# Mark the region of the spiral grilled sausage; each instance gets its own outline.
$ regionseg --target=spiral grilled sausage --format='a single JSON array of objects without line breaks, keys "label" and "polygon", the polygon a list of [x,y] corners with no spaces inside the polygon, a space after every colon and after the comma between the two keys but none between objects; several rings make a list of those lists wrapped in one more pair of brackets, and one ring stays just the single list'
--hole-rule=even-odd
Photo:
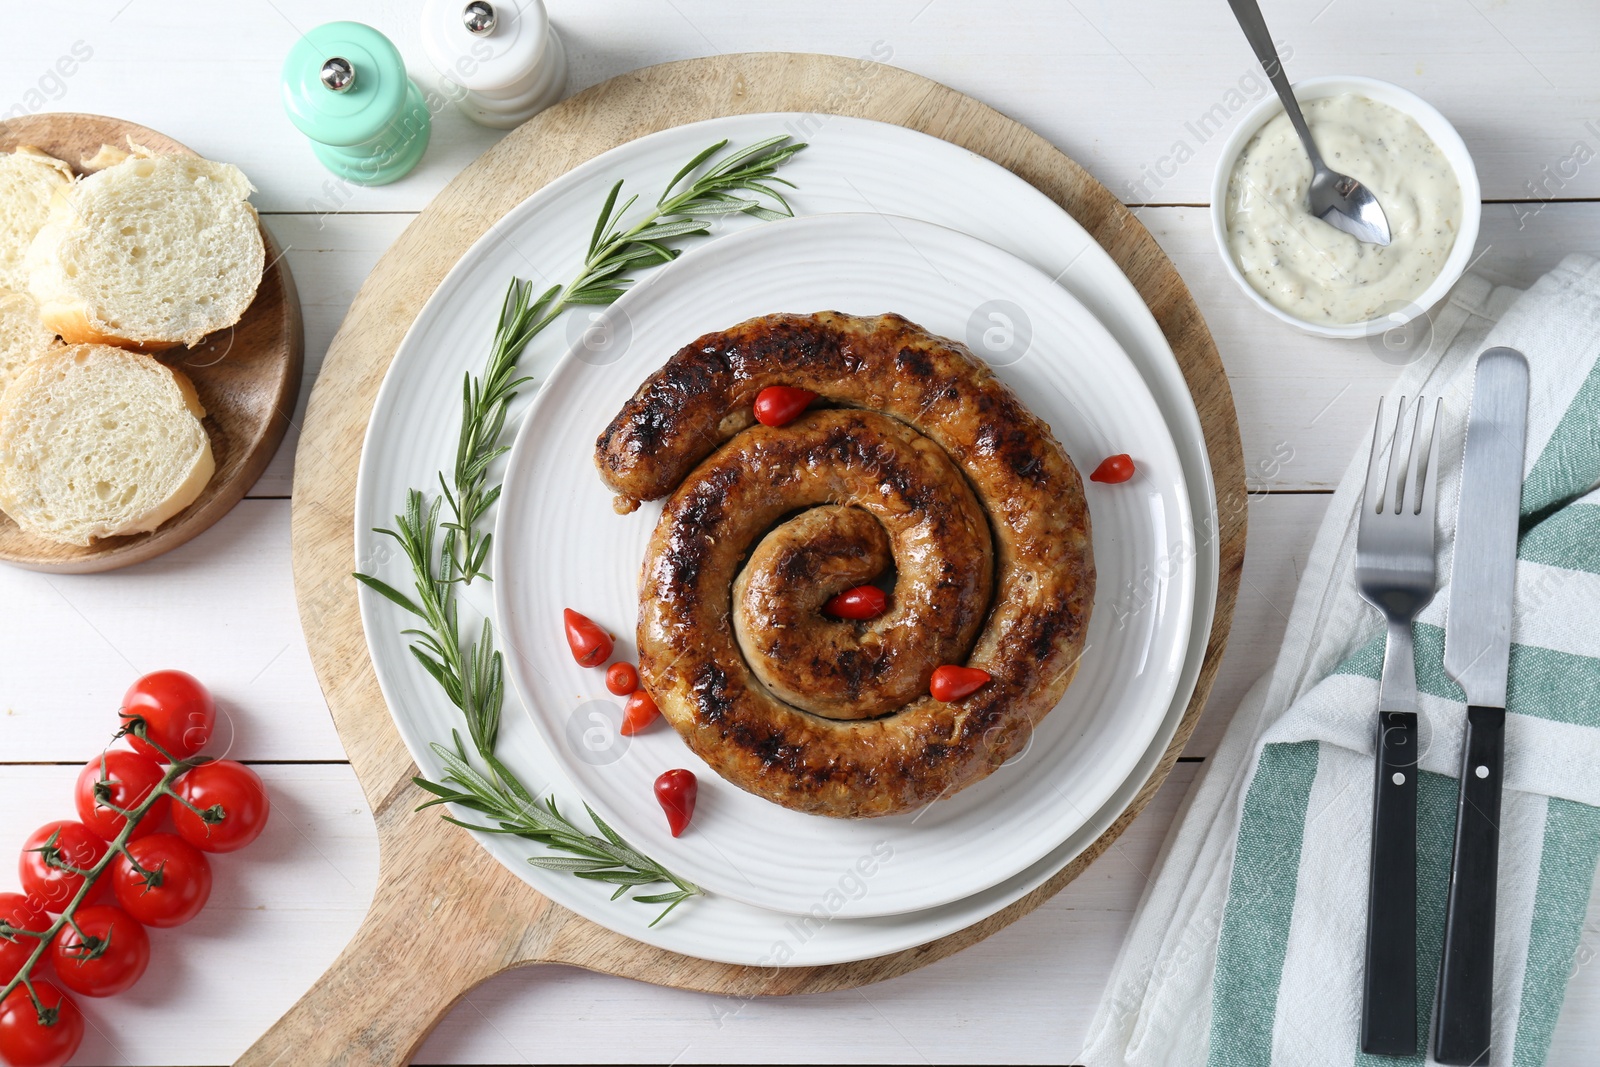
[{"label": "spiral grilled sausage", "polygon": [[[825,313],[761,317],[686,345],[644,383],[596,441],[596,464],[622,512],[670,493],[643,563],[638,635],[642,681],[679,734],[716,772],[748,791],[797,810],[839,817],[885,816],[918,807],[978,781],[1025,746],[1032,728],[1061,699],[1082,651],[1095,588],[1088,517],[1080,476],[1045,424],[968,351],[894,315],[862,317]],[[825,619],[818,610],[829,595],[883,573],[893,558],[893,610],[867,624]],[[751,425],[755,394],[773,384],[813,390],[826,404],[779,428]],[[935,666],[963,662],[987,671],[993,680],[972,695],[946,705],[926,693]]]}]

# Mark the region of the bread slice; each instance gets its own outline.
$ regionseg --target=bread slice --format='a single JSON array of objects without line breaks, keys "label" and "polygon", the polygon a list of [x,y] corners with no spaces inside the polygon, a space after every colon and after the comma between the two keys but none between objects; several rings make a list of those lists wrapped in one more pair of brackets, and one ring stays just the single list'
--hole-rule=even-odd
[{"label": "bread slice", "polygon": [[0,395],[27,363],[61,344],[55,334],[44,326],[40,318],[37,305],[27,293],[0,290]]},{"label": "bread slice", "polygon": [[27,274],[24,263],[26,253],[36,235],[46,223],[54,196],[71,185],[74,176],[68,164],[32,146],[22,146],[10,153],[0,155],[0,289],[19,291],[26,290]]},{"label": "bread slice", "polygon": [[[136,146],[131,155],[71,185],[52,204],[49,219],[34,239],[27,253],[28,287],[38,301],[44,323],[70,343],[106,343],[149,351],[194,344],[207,335],[237,323],[253,299],[264,271],[265,250],[256,213],[247,198],[254,189],[239,168],[190,156],[154,154]],[[115,150],[103,150],[96,163],[114,158]]]},{"label": "bread slice", "polygon": [[149,356],[110,346],[80,345],[63,348],[31,361],[0,398],[0,507],[28,533],[62,543],[88,546],[93,538],[151,531],[195,501],[211,478],[215,467],[209,439],[201,421],[205,412],[189,379]]}]

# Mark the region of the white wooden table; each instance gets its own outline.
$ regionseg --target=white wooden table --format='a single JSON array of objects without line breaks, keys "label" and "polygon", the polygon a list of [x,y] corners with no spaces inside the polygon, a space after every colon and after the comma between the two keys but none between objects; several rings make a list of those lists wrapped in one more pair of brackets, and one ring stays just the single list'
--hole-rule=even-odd
[{"label": "white wooden table", "polygon": [[[1049,904],[975,948],[891,983],[833,995],[742,1003],[557,968],[522,969],[475,989],[425,1045],[419,1062],[699,1061],[1060,1062],[1073,1059],[1164,833],[1238,698],[1271,661],[1326,495],[1368,431],[1376,400],[1397,371],[1367,344],[1304,338],[1249,307],[1218,268],[1205,209],[1216,149],[1262,81],[1222,0],[1003,0],[820,0],[774,5],[722,0],[547,0],[571,56],[573,91],[644,64],[721,52],[791,49],[883,58],[972,94],[1042,133],[1133,204],[1191,285],[1224,356],[1239,412],[1252,488],[1249,551],[1231,645],[1206,718],[1163,792],[1113,850]],[[316,978],[354,931],[376,883],[373,825],[313,677],[293,598],[288,540],[293,436],[247,500],[215,528],[170,556],[110,575],[60,578],[0,568],[0,860],[40,822],[70,816],[71,781],[113,727],[120,694],[138,672],[176,666],[202,677],[219,697],[232,731],[231,754],[258,767],[276,799],[272,825],[253,849],[219,860],[213,903],[190,927],[156,934],[153,970],[130,995],[91,1004],[82,1063],[210,1063],[231,1061]],[[59,109],[117,115],[161,130],[208,156],[240,164],[259,188],[255,201],[288,256],[305,308],[308,390],[342,314],[377,257],[442,186],[498,137],[448,109],[436,117],[430,151],[414,175],[386,188],[339,190],[280,111],[278,67],[300,30],[341,17],[371,22],[395,40],[421,84],[434,84],[417,38],[419,0],[35,0],[0,12],[0,116]],[[1570,251],[1600,249],[1600,165],[1573,162],[1600,152],[1600,91],[1591,71],[1600,45],[1600,13],[1586,0],[1266,0],[1267,14],[1294,76],[1355,72],[1394,81],[1427,97],[1459,127],[1476,159],[1486,201],[1476,270],[1524,286]],[[1600,1042],[1600,977],[1581,965],[1556,1032],[1551,1064],[1591,1063]],[[1600,947],[1600,925],[1590,920],[1579,960]],[[1225,118],[1223,132],[1197,137],[1204,114]]]}]

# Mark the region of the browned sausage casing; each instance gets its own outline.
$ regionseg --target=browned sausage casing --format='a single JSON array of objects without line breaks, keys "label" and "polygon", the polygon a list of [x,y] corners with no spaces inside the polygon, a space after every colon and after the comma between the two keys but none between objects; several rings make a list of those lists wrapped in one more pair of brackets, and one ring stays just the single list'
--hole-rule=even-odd
[{"label": "browned sausage casing", "polygon": [[[642,682],[689,746],[722,776],[751,792],[797,810],[842,818],[905,812],[966,787],[1023,749],[1034,725],[1062,698],[1082,651],[1095,588],[1089,522],[1080,476],[1045,424],[967,350],[894,315],[862,317],[825,313],[757,318],[688,344],[645,382],[597,440],[596,464],[623,511],[670,493],[643,563],[638,634]],[[824,619],[817,610],[826,597],[881,571],[886,547],[894,562],[893,608],[879,620],[860,624]],[[751,426],[755,394],[770,384],[812,389],[824,404],[784,427]],[[991,683],[947,705],[927,696],[927,677],[940,663],[966,663],[991,673]]]}]

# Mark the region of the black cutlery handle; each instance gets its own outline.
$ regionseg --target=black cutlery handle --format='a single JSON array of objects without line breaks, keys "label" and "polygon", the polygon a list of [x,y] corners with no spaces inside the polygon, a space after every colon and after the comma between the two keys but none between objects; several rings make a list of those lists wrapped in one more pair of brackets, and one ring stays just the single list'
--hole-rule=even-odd
[{"label": "black cutlery handle", "polygon": [[1449,884],[1443,947],[1438,986],[1434,1057],[1443,1065],[1488,1065],[1491,1038],[1498,845],[1503,772],[1505,712],[1502,708],[1472,706],[1468,709],[1454,847]]},{"label": "black cutlery handle", "polygon": [[1411,1056],[1417,1051],[1416,946],[1416,843],[1418,716],[1409,712],[1379,712],[1361,1037],[1361,1049],[1368,1053]]}]

